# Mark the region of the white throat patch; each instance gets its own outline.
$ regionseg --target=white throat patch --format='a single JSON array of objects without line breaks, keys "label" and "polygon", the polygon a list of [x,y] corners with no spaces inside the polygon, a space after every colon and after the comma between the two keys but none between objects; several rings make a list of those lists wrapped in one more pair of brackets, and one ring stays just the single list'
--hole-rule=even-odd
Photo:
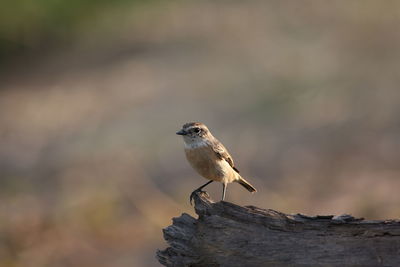
[{"label": "white throat patch", "polygon": [[209,144],[205,141],[200,139],[201,140],[191,140],[189,141],[188,139],[189,142],[186,141],[188,140],[184,140],[184,145],[186,149],[193,149],[206,146]]}]

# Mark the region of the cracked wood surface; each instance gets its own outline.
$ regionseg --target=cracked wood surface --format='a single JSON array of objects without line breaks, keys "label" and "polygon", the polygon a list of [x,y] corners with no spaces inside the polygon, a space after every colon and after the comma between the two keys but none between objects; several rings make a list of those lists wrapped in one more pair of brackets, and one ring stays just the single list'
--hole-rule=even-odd
[{"label": "cracked wood surface", "polygon": [[252,206],[243,207],[227,202],[213,202],[205,192],[195,194],[195,211],[200,218],[196,219],[185,213],[177,218],[173,218],[173,224],[163,229],[164,237],[170,247],[161,251],[157,251],[157,257],[161,264],[168,266],[400,266],[400,220],[371,221],[355,218],[349,215],[333,216],[316,216],[312,217],[299,214],[290,215],[269,209],[265,210]]}]

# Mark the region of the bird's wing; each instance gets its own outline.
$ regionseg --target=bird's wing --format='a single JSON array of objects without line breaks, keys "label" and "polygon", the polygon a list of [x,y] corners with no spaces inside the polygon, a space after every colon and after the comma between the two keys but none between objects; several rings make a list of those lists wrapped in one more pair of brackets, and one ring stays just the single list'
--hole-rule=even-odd
[{"label": "bird's wing", "polygon": [[217,140],[214,140],[212,143],[212,148],[213,150],[220,159],[227,161],[232,168],[238,173],[239,173],[239,171],[234,165],[234,164],[233,160],[231,156],[228,152],[226,148]]}]

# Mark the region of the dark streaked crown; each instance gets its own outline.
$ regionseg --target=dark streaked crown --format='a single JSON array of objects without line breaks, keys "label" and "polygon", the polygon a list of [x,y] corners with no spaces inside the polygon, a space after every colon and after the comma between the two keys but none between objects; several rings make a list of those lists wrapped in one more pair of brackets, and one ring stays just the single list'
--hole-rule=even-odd
[{"label": "dark streaked crown", "polygon": [[193,127],[204,127],[206,126],[202,123],[198,122],[188,122],[190,123],[185,123],[182,127],[182,129],[187,129]]}]

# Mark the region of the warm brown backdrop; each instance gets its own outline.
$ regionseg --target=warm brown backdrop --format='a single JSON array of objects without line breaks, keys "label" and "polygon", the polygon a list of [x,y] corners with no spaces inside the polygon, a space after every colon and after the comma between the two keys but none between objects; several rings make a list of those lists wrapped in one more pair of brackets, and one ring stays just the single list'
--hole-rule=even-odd
[{"label": "warm brown backdrop", "polygon": [[[243,175],[257,187],[259,192],[253,196],[236,184],[228,187],[227,200],[242,205],[254,205],[290,213],[325,214],[349,213],[371,219],[398,218],[400,213],[400,74],[400,2],[396,1],[316,1],[212,1],[154,1],[146,4],[119,0],[116,6],[101,6],[94,15],[70,26],[56,20],[43,23],[51,28],[40,31],[40,23],[24,22],[25,30],[14,35],[0,30],[4,38],[23,45],[8,50],[1,65],[0,104],[0,266],[14,267],[77,266],[158,266],[154,250],[165,247],[160,229],[170,224],[171,218],[185,212],[194,214],[188,200],[189,193],[204,182],[189,166],[184,157],[182,140],[174,134],[185,121],[203,121],[228,148]],[[214,199],[220,199],[221,185],[213,184],[207,189]]]}]

